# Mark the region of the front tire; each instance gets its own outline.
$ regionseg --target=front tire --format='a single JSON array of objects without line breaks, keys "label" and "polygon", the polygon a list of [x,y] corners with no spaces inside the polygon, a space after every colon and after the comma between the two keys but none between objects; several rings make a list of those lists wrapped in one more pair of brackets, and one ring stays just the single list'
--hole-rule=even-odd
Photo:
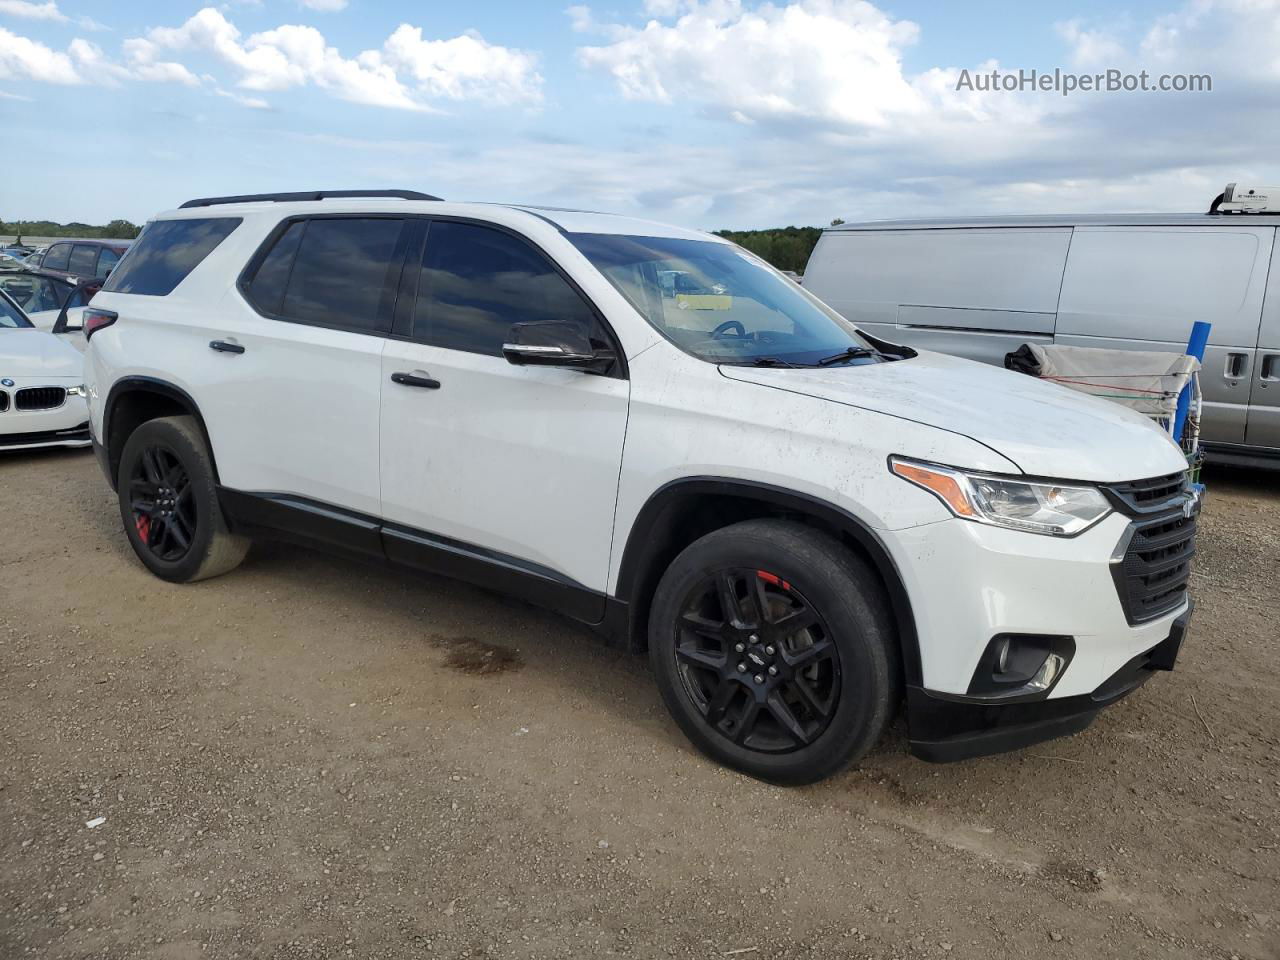
[{"label": "front tire", "polygon": [[125,532],[137,556],[157,577],[173,582],[188,583],[220,575],[239,565],[249,549],[249,539],[229,532],[218,500],[212,460],[194,417],[181,416],[155,419],[142,423],[129,437],[122,452],[117,479],[119,505]]},{"label": "front tire", "polygon": [[868,565],[834,538],[792,521],[765,519],[739,523],[704,536],[679,554],[661,579],[650,611],[649,654],[663,699],[683,732],[708,757],[759,779],[785,785],[806,784],[825,778],[866,754],[885,733],[899,696],[898,662],[893,631],[881,582]]}]

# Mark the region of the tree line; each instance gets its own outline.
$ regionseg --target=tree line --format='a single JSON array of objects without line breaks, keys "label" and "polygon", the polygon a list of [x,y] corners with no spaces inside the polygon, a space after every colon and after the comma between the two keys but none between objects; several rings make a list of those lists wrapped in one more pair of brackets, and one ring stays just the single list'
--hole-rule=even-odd
[{"label": "tree line", "polygon": [[[821,234],[823,227],[789,227],[746,231],[719,230],[715,234],[742,246],[779,269],[803,273],[809,257]],[[837,219],[832,221],[832,227],[841,224],[844,220]]]},{"label": "tree line", "polygon": [[136,239],[141,228],[127,220],[116,219],[105,225],[93,225],[77,222],[61,224],[50,221],[21,220],[11,222],[0,220],[0,235],[40,237],[69,237],[87,239]]}]

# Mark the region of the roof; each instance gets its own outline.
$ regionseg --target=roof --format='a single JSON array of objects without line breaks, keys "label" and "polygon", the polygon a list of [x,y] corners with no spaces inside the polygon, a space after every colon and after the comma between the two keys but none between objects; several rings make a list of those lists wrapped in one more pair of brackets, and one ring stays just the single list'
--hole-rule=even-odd
[{"label": "roof", "polygon": [[1222,226],[1226,225],[1247,226],[1280,226],[1280,215],[1267,214],[1151,213],[1145,214],[1018,215],[917,219],[878,220],[844,224],[826,228],[824,232],[977,228],[1107,226]]},{"label": "roof", "polygon": [[459,217],[473,215],[483,219],[497,207],[533,217],[565,233],[591,233],[692,239],[724,243],[723,239],[707,233],[644,219],[596,212],[530,205],[428,200],[382,196],[333,196],[320,199],[271,199],[271,195],[259,195],[240,202],[240,198],[218,199],[214,205],[187,206],[157,214],[153,219],[201,218],[269,213],[281,218],[309,213],[403,213],[415,215]]}]

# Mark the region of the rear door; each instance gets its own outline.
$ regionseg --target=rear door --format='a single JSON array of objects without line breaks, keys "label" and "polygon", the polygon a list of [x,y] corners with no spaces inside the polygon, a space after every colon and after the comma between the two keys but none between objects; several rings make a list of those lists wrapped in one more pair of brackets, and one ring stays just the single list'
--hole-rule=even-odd
[{"label": "rear door", "polygon": [[1071,236],[1071,228],[1005,228],[1001,227],[892,230],[832,230],[824,233],[806,269],[804,287],[862,328],[889,341],[908,344],[994,364],[1003,364],[1004,355],[1024,343],[1052,343],[1063,269]]},{"label": "rear door", "polygon": [[391,324],[396,286],[403,263],[406,218],[393,216],[333,215],[297,218],[283,222],[251,262],[238,287],[201,331],[202,369],[209,380],[201,387],[200,402],[216,451],[221,483],[239,492],[266,495],[282,509],[263,519],[283,527],[305,522],[304,512],[320,523],[331,506],[376,518],[380,510],[378,432],[382,348]]},{"label": "rear door", "polygon": [[1194,321],[1210,321],[1212,328],[1200,380],[1205,403],[1201,439],[1212,442],[1245,443],[1251,382],[1254,376],[1261,313],[1275,232],[1274,228],[1231,224],[1217,227],[1151,226],[1121,227],[1077,227],[1071,244],[1058,313],[1056,343],[1103,348],[1184,351]]},{"label": "rear door", "polygon": [[429,568],[444,553],[465,564],[478,557],[559,590],[560,605],[586,621],[602,616],[629,391],[622,374],[598,375],[565,368],[511,365],[501,353],[514,322],[552,320],[579,324],[592,339],[605,340],[610,336],[596,310],[549,258],[524,238],[496,227],[465,221],[432,220],[414,270],[407,270],[400,298],[410,309],[396,319],[401,338],[389,340],[382,359],[381,477],[386,550],[394,558]]},{"label": "rear door", "polygon": [[1254,370],[1245,442],[1255,446],[1280,449],[1280,248],[1273,252]]}]

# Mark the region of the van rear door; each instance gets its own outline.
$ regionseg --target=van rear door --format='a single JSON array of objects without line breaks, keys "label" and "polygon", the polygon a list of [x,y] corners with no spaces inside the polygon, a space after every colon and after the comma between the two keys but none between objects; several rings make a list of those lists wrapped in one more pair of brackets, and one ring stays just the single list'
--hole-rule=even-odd
[{"label": "van rear door", "polygon": [[1024,343],[1053,343],[1055,314],[1071,232],[1071,228],[947,228],[837,229],[824,232],[810,259],[804,278],[805,287],[860,327],[883,339],[1001,365],[1005,354]]},{"label": "van rear door", "polygon": [[1055,337],[1058,344],[1123,349],[1184,351],[1194,320],[1209,321],[1213,324],[1200,381],[1205,403],[1201,440],[1223,443],[1245,443],[1251,379],[1255,368],[1261,313],[1276,228],[1231,225],[1218,226],[1126,226],[1076,227],[1064,276]]},{"label": "van rear door", "polygon": [[1273,252],[1256,358],[1246,433],[1246,441],[1249,445],[1276,449],[1275,453],[1280,454],[1280,248]]}]

